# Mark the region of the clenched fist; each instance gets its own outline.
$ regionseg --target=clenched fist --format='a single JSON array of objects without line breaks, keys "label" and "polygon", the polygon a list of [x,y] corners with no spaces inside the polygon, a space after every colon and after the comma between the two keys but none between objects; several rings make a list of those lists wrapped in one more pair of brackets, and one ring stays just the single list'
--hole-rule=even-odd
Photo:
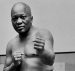
[{"label": "clenched fist", "polygon": [[38,50],[37,51],[37,54],[40,54],[44,49],[45,44],[45,40],[40,38],[36,38],[33,42],[34,42],[34,49]]},{"label": "clenched fist", "polygon": [[13,55],[14,57],[14,61],[15,65],[20,65],[22,62],[22,53],[20,51],[16,51],[16,53],[15,51]]}]

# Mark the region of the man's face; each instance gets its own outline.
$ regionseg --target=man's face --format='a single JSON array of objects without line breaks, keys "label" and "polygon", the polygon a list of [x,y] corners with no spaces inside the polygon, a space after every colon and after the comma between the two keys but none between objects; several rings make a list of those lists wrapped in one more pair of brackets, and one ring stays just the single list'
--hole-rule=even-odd
[{"label": "man's face", "polygon": [[28,13],[26,11],[22,10],[17,10],[15,11],[14,11],[11,17],[12,19],[12,24],[15,30],[19,33],[24,33],[31,27],[32,23],[32,16],[28,15]]}]

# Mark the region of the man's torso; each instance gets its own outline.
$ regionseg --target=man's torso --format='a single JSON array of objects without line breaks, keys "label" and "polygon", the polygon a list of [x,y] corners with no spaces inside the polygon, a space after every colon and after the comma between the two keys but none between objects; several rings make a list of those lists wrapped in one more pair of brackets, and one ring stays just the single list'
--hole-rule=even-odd
[{"label": "man's torso", "polygon": [[16,51],[20,51],[22,54],[22,64],[20,70],[21,71],[45,71],[46,67],[45,69],[46,65],[44,65],[39,57],[38,55],[37,57],[37,52],[35,48],[34,50],[34,42],[33,42],[36,38],[36,33],[38,32],[34,32],[31,36],[27,37],[24,41],[20,41],[19,38],[16,37],[14,41],[13,40],[13,44],[12,49],[13,47],[12,52],[12,57],[13,55]]}]

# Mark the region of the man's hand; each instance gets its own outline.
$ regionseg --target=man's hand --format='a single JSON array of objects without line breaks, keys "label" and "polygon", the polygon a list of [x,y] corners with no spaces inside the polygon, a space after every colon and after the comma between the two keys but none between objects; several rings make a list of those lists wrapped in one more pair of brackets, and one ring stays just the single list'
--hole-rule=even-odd
[{"label": "man's hand", "polygon": [[32,42],[34,42],[34,49],[38,50],[37,51],[37,54],[40,54],[44,49],[45,44],[45,40],[40,38],[36,38],[36,40]]},{"label": "man's hand", "polygon": [[16,65],[20,65],[22,61],[22,53],[19,51],[17,51],[13,54],[14,58],[14,64]]}]

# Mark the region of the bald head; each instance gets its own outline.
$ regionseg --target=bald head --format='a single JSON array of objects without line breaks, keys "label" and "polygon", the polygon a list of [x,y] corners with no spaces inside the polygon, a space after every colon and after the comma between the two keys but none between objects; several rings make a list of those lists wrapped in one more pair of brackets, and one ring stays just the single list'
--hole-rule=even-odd
[{"label": "bald head", "polygon": [[11,10],[11,16],[15,13],[20,12],[24,12],[28,15],[31,16],[31,11],[30,7],[26,4],[22,2],[19,2],[15,4],[14,5]]}]

